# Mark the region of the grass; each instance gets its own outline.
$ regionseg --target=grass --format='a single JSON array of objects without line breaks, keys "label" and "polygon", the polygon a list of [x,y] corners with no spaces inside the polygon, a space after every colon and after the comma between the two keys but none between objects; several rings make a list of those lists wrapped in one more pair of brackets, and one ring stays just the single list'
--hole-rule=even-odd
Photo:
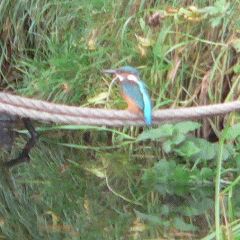
[{"label": "grass", "polygon": [[[188,122],[173,124],[165,124],[155,128],[115,128],[80,126],[59,126],[36,123],[40,138],[38,144],[31,152],[31,163],[16,167],[10,173],[1,167],[0,216],[0,238],[5,239],[235,239],[240,238],[239,223],[240,212],[239,193],[239,173],[240,169],[239,154],[239,143],[240,127],[237,123],[239,119],[238,114],[234,113],[227,116],[206,119],[198,123]],[[107,94],[111,80],[102,73],[103,69],[130,64],[139,68],[142,77],[149,87],[154,105],[154,109],[200,105],[239,100],[239,54],[240,48],[239,35],[239,1],[210,0],[202,1],[120,1],[96,0],[88,2],[79,0],[53,1],[46,0],[14,1],[5,0],[0,3],[1,44],[0,73],[0,86],[2,90],[12,91],[18,94],[57,102],[82,106],[123,109],[126,105],[120,96],[118,87],[113,87],[109,100]],[[2,161],[15,156],[23,146],[27,136],[23,129],[15,143],[12,153],[2,152],[1,157]],[[158,13],[160,17],[153,21],[154,13]]]}]

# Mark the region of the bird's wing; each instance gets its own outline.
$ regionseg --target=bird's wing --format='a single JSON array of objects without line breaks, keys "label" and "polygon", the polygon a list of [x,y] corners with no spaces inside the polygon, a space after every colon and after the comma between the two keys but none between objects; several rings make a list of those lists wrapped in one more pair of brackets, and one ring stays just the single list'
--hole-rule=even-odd
[{"label": "bird's wing", "polygon": [[143,111],[144,109],[144,105],[143,94],[141,92],[139,85],[137,83],[133,82],[126,80],[128,81],[122,81],[121,84],[122,90],[124,95],[125,95],[133,100],[139,108]]},{"label": "bird's wing", "polygon": [[152,121],[152,108],[151,99],[148,92],[147,88],[143,82],[142,81],[138,81],[138,85],[143,98],[144,107],[143,111],[145,120],[148,125],[151,125]]}]

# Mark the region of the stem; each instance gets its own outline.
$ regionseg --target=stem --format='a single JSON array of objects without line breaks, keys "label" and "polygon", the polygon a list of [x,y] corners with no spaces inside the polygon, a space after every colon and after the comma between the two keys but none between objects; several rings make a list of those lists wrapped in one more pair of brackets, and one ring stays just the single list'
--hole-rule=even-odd
[{"label": "stem", "polygon": [[220,138],[219,145],[219,151],[217,161],[217,170],[215,182],[215,222],[216,234],[216,238],[217,240],[221,240],[221,228],[220,203],[220,198],[221,182],[220,184],[221,177],[222,161],[223,149],[223,145],[224,143],[223,138]]}]

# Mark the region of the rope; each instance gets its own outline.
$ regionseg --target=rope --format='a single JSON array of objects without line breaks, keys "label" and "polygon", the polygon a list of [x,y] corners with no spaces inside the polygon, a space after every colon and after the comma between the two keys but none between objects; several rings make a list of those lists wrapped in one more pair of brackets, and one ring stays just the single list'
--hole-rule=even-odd
[{"label": "rope", "polygon": [[[45,122],[52,122],[62,124],[94,125],[120,126],[133,125],[145,125],[142,115],[132,113],[126,110],[117,110],[94,108],[85,108],[52,103],[44,101],[23,97],[1,92],[0,95],[0,112],[2,112],[14,116],[23,117]],[[231,112],[240,110],[240,101],[233,101],[233,102],[203,106],[185,108],[171,109],[166,109],[158,110],[153,113],[153,123],[158,124],[163,122],[182,121],[192,119],[196,119],[226,114]]]}]

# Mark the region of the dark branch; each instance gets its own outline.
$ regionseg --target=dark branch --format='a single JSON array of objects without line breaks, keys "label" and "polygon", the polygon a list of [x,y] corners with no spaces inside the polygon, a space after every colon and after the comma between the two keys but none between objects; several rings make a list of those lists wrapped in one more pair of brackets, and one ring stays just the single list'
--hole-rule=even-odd
[{"label": "dark branch", "polygon": [[22,151],[17,158],[12,159],[6,162],[5,165],[6,167],[10,168],[18,164],[24,163],[25,162],[29,162],[30,160],[29,154],[31,150],[35,145],[37,141],[38,136],[36,131],[30,119],[28,118],[23,118],[22,120],[26,129],[27,129],[30,135],[30,139],[27,142]]}]

